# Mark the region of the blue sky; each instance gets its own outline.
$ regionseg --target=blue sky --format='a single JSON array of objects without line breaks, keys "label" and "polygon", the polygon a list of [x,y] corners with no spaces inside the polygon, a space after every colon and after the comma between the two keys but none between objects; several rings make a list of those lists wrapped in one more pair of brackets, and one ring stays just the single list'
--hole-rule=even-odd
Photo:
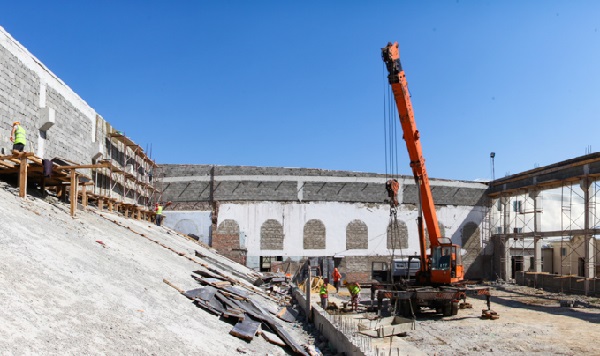
[{"label": "blue sky", "polygon": [[[564,160],[598,151],[600,130],[600,1],[134,1],[62,1],[12,1],[2,4],[0,25],[113,125],[144,147],[152,147],[152,157],[163,163],[299,167],[386,173],[384,121],[385,101],[388,86],[379,52],[389,41],[398,41],[430,177],[467,180],[491,179],[490,151],[496,153],[494,168],[496,178]],[[399,140],[398,159],[401,174],[411,174],[404,142]]]}]

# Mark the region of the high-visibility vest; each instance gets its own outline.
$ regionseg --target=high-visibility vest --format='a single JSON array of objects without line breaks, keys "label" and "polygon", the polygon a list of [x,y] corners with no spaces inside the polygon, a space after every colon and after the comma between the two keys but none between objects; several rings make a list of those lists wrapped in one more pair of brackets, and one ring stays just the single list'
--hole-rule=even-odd
[{"label": "high-visibility vest", "polygon": [[350,288],[350,290],[351,294],[355,295],[359,294],[361,290],[358,286],[355,285]]},{"label": "high-visibility vest", "polygon": [[163,210],[163,206],[158,206],[156,213],[157,215],[161,215]]},{"label": "high-visibility vest", "polygon": [[329,296],[327,294],[327,287],[324,285],[322,285],[320,289],[320,295],[321,297],[325,297]]},{"label": "high-visibility vest", "polygon": [[24,128],[23,128],[19,125],[17,125],[17,127],[15,131],[15,137],[13,143],[16,144],[21,144],[25,145],[26,143],[26,132]]}]

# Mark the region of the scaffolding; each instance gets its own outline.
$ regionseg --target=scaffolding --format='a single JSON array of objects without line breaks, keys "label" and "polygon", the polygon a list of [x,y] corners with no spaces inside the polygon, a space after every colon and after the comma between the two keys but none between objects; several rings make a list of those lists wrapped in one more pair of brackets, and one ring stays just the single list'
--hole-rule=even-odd
[{"label": "scaffolding", "polygon": [[[497,262],[503,268],[497,276],[509,279],[517,270],[524,271],[527,264],[525,258],[530,257],[529,270],[533,273],[543,273],[574,277],[575,282],[569,282],[569,289],[587,294],[591,292],[600,271],[600,247],[596,239],[600,231],[600,217],[597,210],[597,202],[600,189],[597,175],[583,175],[579,176],[562,176],[566,179],[548,184],[531,184],[518,189],[502,190],[492,196],[489,205],[489,216],[483,220],[490,235],[498,245],[495,252],[500,252]],[[547,267],[543,268],[542,242],[552,246],[552,260]],[[545,209],[545,194],[550,198]],[[512,178],[513,183],[520,178]]]}]

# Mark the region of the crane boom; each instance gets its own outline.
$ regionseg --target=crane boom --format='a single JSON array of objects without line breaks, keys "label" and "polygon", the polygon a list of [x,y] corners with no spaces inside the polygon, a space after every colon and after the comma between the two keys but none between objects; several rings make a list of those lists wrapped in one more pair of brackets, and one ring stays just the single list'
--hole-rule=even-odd
[{"label": "crane boom", "polygon": [[389,72],[388,78],[390,83],[397,107],[406,145],[410,160],[410,164],[416,183],[420,185],[421,204],[431,246],[439,246],[438,238],[442,236],[437,222],[437,217],[422,149],[419,132],[414,119],[414,114],[407,83],[406,77],[400,63],[398,43],[397,42],[382,49],[382,55]]},{"label": "crane boom", "polygon": [[421,256],[421,282],[431,284],[450,284],[462,280],[463,274],[462,265],[460,259],[460,246],[452,245],[450,240],[442,237],[440,231],[432,193],[423,155],[419,132],[417,129],[406,77],[400,62],[398,42],[390,43],[382,49],[382,58],[386,65],[389,73],[388,78],[395,100],[404,137],[410,160],[410,164],[416,184],[419,190],[421,209],[427,228],[431,250],[431,256],[427,256],[426,245],[426,237],[420,220],[419,222],[419,237]]}]

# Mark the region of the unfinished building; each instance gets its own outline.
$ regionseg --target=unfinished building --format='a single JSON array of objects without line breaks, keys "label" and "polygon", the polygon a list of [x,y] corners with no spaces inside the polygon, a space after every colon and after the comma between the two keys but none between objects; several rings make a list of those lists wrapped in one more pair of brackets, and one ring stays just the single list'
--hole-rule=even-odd
[{"label": "unfinished building", "polygon": [[600,231],[600,217],[597,209],[600,169],[600,154],[593,153],[587,155],[549,165],[492,181],[488,193],[491,203],[491,207],[488,224],[495,251],[495,272],[497,276],[506,279],[516,279],[521,283],[561,291],[596,295],[600,293],[598,282],[600,275],[600,250],[597,242]]},{"label": "unfinished building", "polygon": [[[110,210],[114,209],[140,217],[149,218],[151,214],[150,204],[156,200],[159,194],[156,180],[152,178],[158,167],[142,148],[123,133],[113,127],[25,48],[0,27],[0,145],[1,149],[0,172],[6,179],[17,174],[22,197],[27,186],[36,185],[41,188],[55,190],[59,196],[71,196],[72,203],[78,195],[84,205],[92,199],[101,209],[105,206]],[[27,145],[23,154],[12,154],[10,138],[13,121],[18,121],[26,131]],[[43,173],[42,166],[44,159],[52,163],[52,171]]]},{"label": "unfinished building", "polygon": [[[306,257],[327,257],[339,266],[347,279],[366,280],[385,275],[391,258],[418,254],[417,227],[417,191],[411,177],[402,177],[398,222],[391,222],[384,184],[389,177],[379,174],[309,169],[216,166],[208,165],[164,165],[164,171],[126,134],[116,129],[4,30],[0,28],[0,175],[7,179],[17,178],[24,195],[28,185],[55,190],[57,195],[72,197],[73,207],[91,200],[101,209],[117,210],[128,216],[152,219],[151,205],[158,200],[173,200],[172,211],[167,211],[166,224],[180,231],[194,235],[230,258],[256,270],[287,270]],[[487,183],[431,179],[442,234],[462,246],[467,278],[515,279],[521,283],[590,294],[598,293],[597,278],[600,271],[600,255],[597,241],[599,221],[596,205],[600,159],[597,153],[503,178]],[[13,121],[19,121],[27,132],[27,154],[15,155],[11,152],[10,132]],[[42,175],[42,160],[53,162],[52,177]]]},{"label": "unfinished building", "polygon": [[[173,212],[167,212],[166,225],[194,234],[228,257],[256,270],[274,270],[289,271],[294,268],[294,263],[306,257],[329,257],[340,270],[347,280],[370,281],[376,277],[385,278],[393,255],[397,258],[418,254],[419,248],[416,220],[418,199],[417,190],[412,177],[400,177],[399,209],[397,222],[391,219],[385,184],[389,177],[379,174],[311,169],[162,164],[164,190],[162,199],[173,201]],[[488,210],[486,193],[487,185],[483,183],[432,179],[433,192],[437,206],[440,227],[444,234],[463,247],[463,260],[468,277],[474,279],[488,277],[482,273],[491,270],[490,257],[482,249],[487,242],[486,231],[481,228]],[[327,275],[327,267],[323,266],[322,274]]]}]

